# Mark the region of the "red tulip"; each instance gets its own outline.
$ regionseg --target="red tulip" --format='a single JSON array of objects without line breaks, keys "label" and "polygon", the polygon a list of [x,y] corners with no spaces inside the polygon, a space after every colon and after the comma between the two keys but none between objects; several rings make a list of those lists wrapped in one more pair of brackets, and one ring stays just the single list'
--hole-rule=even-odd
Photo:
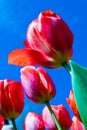
[{"label": "red tulip", "polygon": [[[52,109],[54,112],[63,130],[65,130],[69,129],[72,123],[70,116],[66,108],[62,105],[55,106],[51,105]],[[42,117],[46,127],[49,129],[47,130],[57,130],[57,128],[51,115],[47,107],[44,107],[43,111],[42,112]]]},{"label": "red tulip", "polygon": [[44,123],[42,119],[39,114],[33,113],[35,112],[29,112],[26,117],[24,123],[24,130],[45,130]]},{"label": "red tulip", "polygon": [[75,102],[73,90],[70,90],[70,93],[69,98],[66,99],[66,100],[70,107],[72,111],[75,115],[75,117],[76,115],[78,119],[81,120],[78,110],[77,105],[76,107],[76,102]]},{"label": "red tulip", "polygon": [[21,83],[19,82],[6,79],[4,80],[0,80],[0,113],[4,118],[9,119],[14,119],[18,117],[22,111],[24,106],[24,95]]},{"label": "red tulip", "polygon": [[28,28],[26,42],[25,40],[25,44],[27,48],[22,49],[18,49],[13,51],[9,54],[8,61],[11,64],[19,65],[20,66],[35,65],[39,65],[44,66],[50,68],[55,68],[63,66],[63,64],[67,62],[71,59],[72,55],[72,51],[73,35],[66,23],[63,20],[60,16],[50,10],[48,10],[39,14],[38,18],[31,23]]},{"label": "red tulip", "polygon": [[35,67],[27,66],[21,69],[21,78],[22,84],[26,93],[28,97],[28,98],[34,102],[39,103],[46,103],[44,102],[48,101],[54,97],[56,93],[55,87],[53,82],[49,75],[46,73],[46,71],[41,68],[37,68],[37,70]]},{"label": "red tulip", "polygon": [[72,127],[71,125],[71,130],[85,130],[85,128],[82,122],[79,120],[78,119],[75,115],[72,120],[73,120]]},{"label": "red tulip", "polygon": [[4,119],[0,114],[0,130],[1,130],[4,124]]}]

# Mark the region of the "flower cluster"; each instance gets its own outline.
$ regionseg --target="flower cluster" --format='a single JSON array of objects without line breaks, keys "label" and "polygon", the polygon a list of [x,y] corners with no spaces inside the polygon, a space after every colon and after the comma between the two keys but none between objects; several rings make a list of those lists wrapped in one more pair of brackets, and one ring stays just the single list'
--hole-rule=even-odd
[{"label": "flower cluster", "polygon": [[[30,100],[38,104],[43,104],[47,105],[43,108],[42,113],[42,115],[33,112],[29,112],[26,116],[24,122],[24,130],[45,130],[46,127],[49,130],[85,130],[86,128],[86,123],[87,119],[82,116],[82,112],[81,106],[79,102],[78,95],[76,87],[72,87],[74,88],[70,91],[69,99],[68,97],[66,100],[72,111],[74,115],[72,118],[71,118],[69,113],[67,109],[63,104],[51,105],[50,105],[49,101],[56,96],[56,87],[52,80],[50,76],[43,68],[39,67],[35,67],[37,64],[37,66],[41,66],[49,68],[55,68],[64,67],[68,71],[72,78],[73,82],[73,86],[79,86],[79,84],[77,80],[79,81],[79,73],[77,74],[76,68],[77,66],[73,63],[71,61],[71,65],[67,65],[72,56],[73,52],[72,46],[73,42],[73,35],[71,31],[68,26],[60,16],[50,10],[47,10],[39,14],[38,18],[32,21],[32,22],[29,26],[27,32],[26,39],[24,42],[25,48],[13,50],[8,56],[8,63],[10,64],[14,64],[19,66],[23,66],[23,68],[21,68],[20,73],[21,80],[20,82],[11,80],[10,79],[0,80],[0,129],[2,129],[4,124],[5,120],[11,120],[14,128],[14,130],[18,130],[15,123],[15,119],[22,113],[24,106],[24,91],[29,99]],[[85,94],[82,97],[82,99],[86,99]],[[85,112],[86,108],[84,104],[81,105],[84,107]],[[78,89],[79,94],[81,89]],[[82,89],[84,94],[84,90]]]}]

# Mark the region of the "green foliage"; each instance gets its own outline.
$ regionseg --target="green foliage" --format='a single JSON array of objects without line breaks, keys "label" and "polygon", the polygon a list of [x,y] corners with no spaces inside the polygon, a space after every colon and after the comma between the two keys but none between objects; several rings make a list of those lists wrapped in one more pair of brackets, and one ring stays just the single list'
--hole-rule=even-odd
[{"label": "green foliage", "polygon": [[76,106],[77,104],[78,110],[79,112],[83,123],[86,129],[87,130],[87,69],[79,65],[74,62],[70,61],[71,71],[72,86],[73,87],[74,95],[76,102]]}]

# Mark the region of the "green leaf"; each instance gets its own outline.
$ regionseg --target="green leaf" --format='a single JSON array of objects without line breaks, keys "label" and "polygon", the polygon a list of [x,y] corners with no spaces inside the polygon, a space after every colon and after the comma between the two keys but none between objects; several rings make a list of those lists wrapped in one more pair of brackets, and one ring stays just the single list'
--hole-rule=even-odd
[{"label": "green leaf", "polygon": [[87,69],[71,61],[70,60],[71,72],[72,85],[73,89],[75,98],[77,107],[78,107],[78,110],[80,114],[82,121],[83,122],[86,129],[87,130]]}]

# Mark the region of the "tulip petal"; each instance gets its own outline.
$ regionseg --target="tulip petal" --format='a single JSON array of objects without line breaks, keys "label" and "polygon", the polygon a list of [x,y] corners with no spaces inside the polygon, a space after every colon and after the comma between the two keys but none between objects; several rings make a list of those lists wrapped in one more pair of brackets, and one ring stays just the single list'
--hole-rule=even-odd
[{"label": "tulip petal", "polygon": [[46,62],[48,62],[48,58],[50,58],[46,56],[40,52],[35,50],[27,49],[29,48],[25,48],[23,49],[17,49],[11,52],[8,57],[8,63],[10,64],[14,64],[20,66],[36,65],[45,65],[45,63],[48,64],[50,64]]},{"label": "tulip petal", "polygon": [[[24,93],[22,88],[22,84],[19,83],[21,82],[16,82],[12,81],[12,83],[10,80],[9,88],[10,98],[13,103],[13,107],[14,113],[16,113],[18,117],[19,113],[17,114],[18,111],[21,113],[23,109],[24,105]],[[20,101],[21,101],[20,105],[18,105]],[[14,92],[15,92],[15,93],[14,94]]]},{"label": "tulip petal", "polygon": [[[9,115],[6,113],[9,113],[9,107],[8,108],[7,105],[8,103],[8,107],[9,105],[10,106],[10,110],[14,111],[13,110],[13,107],[10,99],[8,95],[9,91],[9,88],[7,84],[7,87],[4,87],[4,81],[2,80],[0,80],[0,114],[4,115],[2,116]],[[6,101],[7,103],[5,103]],[[2,97],[2,95],[3,95],[3,96]],[[3,97],[4,97],[4,98],[3,99]]]},{"label": "tulip petal", "polygon": [[[7,79],[3,80],[0,80],[0,114],[6,119],[10,119],[8,120],[14,119],[18,117],[22,111],[24,106],[24,94],[22,90],[22,86],[20,82],[14,81]],[[20,102],[20,106],[19,104]]]},{"label": "tulip petal", "polygon": [[25,66],[30,64],[35,65],[35,61],[32,59],[31,58],[29,55],[29,53],[28,49],[17,49],[13,51],[9,54],[8,59],[8,63],[10,64],[14,64],[20,66]]},{"label": "tulip petal", "polygon": [[71,31],[67,25],[59,15],[57,15],[51,11],[49,10],[48,10],[44,12],[39,14],[38,20],[39,32],[41,32],[42,37],[46,40],[49,45],[50,49],[55,48],[55,50],[59,50],[63,52],[69,50],[71,48],[72,48],[73,39],[73,35]]},{"label": "tulip petal", "polygon": [[82,122],[75,116],[72,118],[73,122],[71,128],[71,130],[85,130],[85,128]]},{"label": "tulip petal", "polygon": [[4,119],[0,114],[0,130],[1,130],[4,124]]},{"label": "tulip petal", "polygon": [[39,86],[40,82],[39,75],[35,68],[30,66],[27,66],[21,69],[21,79],[23,87],[26,93],[30,100],[31,98],[33,102],[34,101],[40,100],[40,99],[42,96],[40,92],[40,84]]},{"label": "tulip petal", "polygon": [[49,101],[49,96],[51,99],[50,95],[52,95],[52,99],[54,97],[56,93],[56,89],[54,84],[52,80],[48,74],[47,75],[46,71],[41,68],[36,69],[38,70],[40,76],[41,82],[45,87],[44,88],[44,93],[46,93],[46,90],[49,89],[48,94],[49,95],[48,99]]},{"label": "tulip petal", "polygon": [[24,44],[27,48],[31,48],[29,43],[27,39],[26,41],[25,39]]},{"label": "tulip petal", "polygon": [[24,130],[45,130],[44,123],[40,115],[33,112],[29,112],[26,117],[24,123]]},{"label": "tulip petal", "polygon": [[74,97],[74,93],[73,90],[70,90],[69,98],[66,98],[66,100],[68,104],[75,116],[77,116],[79,120],[81,120],[78,110],[77,105],[76,107],[76,102]]}]

